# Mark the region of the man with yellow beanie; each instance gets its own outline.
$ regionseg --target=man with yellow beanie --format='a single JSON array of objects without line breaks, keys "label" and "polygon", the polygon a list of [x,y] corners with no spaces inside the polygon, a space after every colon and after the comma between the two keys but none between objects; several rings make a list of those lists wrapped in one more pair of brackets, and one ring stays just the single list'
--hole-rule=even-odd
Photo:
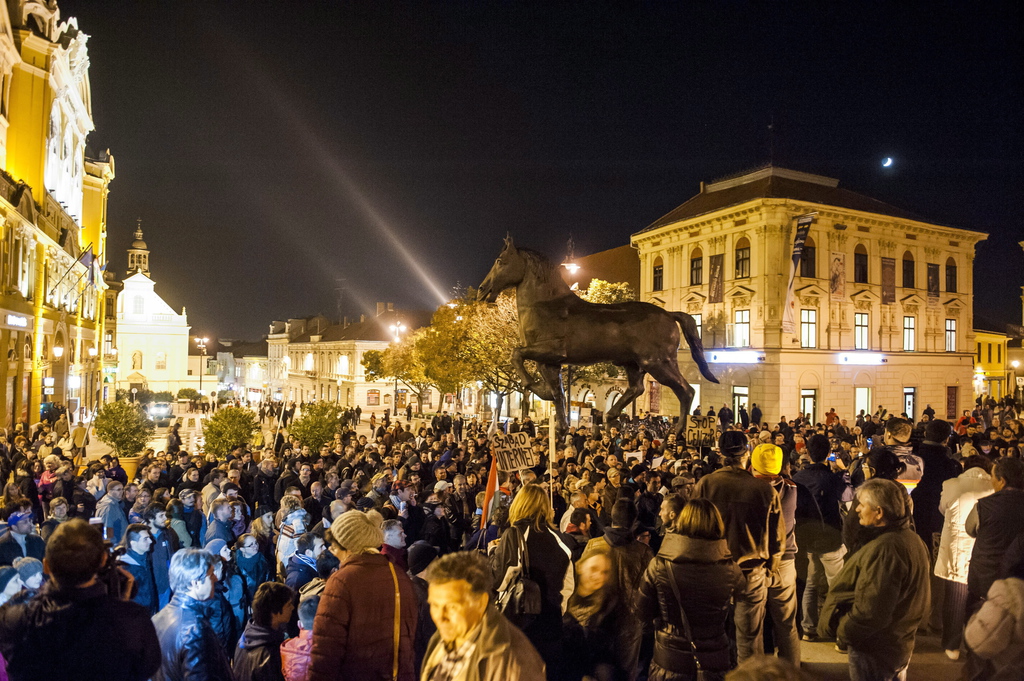
[{"label": "man with yellow beanie", "polygon": [[[795,563],[798,548],[795,535],[797,498],[797,485],[789,478],[784,451],[774,444],[762,443],[755,448],[751,456],[751,466],[754,476],[769,483],[780,499],[785,527],[784,551],[778,566],[771,574],[767,594],[767,610],[772,619],[779,656],[799,666],[800,656],[800,638],[796,623],[797,603],[797,574]],[[785,467],[786,475],[781,474]]]}]

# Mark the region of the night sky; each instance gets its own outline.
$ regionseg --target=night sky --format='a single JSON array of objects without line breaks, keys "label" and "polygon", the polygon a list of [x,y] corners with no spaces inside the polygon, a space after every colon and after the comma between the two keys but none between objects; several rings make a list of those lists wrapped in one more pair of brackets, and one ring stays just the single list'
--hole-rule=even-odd
[{"label": "night sky", "polygon": [[699,183],[765,163],[770,153],[768,125],[774,120],[774,163],[841,179],[840,186],[904,207],[938,223],[990,232],[976,258],[976,312],[1019,324],[1023,227],[1021,3],[862,3],[608,3],[170,2],[59,0],[63,17],[76,16],[89,41],[96,150],[111,148],[117,167],[109,204],[109,266],[123,274],[135,219],[141,216],[158,291],[173,307],[187,306],[194,334],[258,338],[272,319],[336,312],[336,278],[345,278],[344,314],[357,315],[381,300],[403,307],[434,308],[455,285],[479,284],[509,231],[518,241],[561,259],[571,232],[579,255],[616,246],[697,192]]}]

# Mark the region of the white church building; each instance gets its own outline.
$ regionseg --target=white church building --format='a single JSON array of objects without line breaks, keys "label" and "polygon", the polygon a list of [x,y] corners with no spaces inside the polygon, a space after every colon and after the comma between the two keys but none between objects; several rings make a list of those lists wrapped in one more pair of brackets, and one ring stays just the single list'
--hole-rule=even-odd
[{"label": "white church building", "polygon": [[118,389],[146,388],[154,392],[169,391],[176,396],[179,389],[186,387],[195,387],[197,377],[189,376],[188,353],[190,328],[184,307],[179,315],[155,291],[155,281],[150,278],[148,249],[140,226],[135,230],[134,240],[128,252],[128,277],[123,280],[123,289],[117,297],[116,329],[118,362],[116,385]]}]

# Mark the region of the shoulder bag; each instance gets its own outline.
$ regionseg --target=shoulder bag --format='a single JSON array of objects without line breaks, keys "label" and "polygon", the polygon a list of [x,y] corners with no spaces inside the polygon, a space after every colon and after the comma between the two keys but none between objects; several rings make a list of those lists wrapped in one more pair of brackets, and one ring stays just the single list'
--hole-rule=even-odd
[{"label": "shoulder bag", "polygon": [[526,535],[513,525],[508,532],[515,534],[518,542],[519,558],[519,564],[512,569],[514,573],[511,580],[503,591],[498,594],[497,607],[514,625],[521,629],[528,627],[541,612],[541,595],[539,585],[529,577],[529,557],[526,545]]},{"label": "shoulder bag", "polygon": [[692,631],[689,624],[688,619],[683,608],[680,592],[669,562],[666,560],[666,569],[667,579],[674,595],[677,601],[683,629],[686,636],[689,641],[697,672],[696,681],[707,681],[709,677],[703,669],[698,655]]}]

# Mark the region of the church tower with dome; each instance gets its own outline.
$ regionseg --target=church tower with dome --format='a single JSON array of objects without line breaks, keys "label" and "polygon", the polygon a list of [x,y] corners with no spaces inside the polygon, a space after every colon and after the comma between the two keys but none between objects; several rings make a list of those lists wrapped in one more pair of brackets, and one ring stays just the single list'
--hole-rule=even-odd
[{"label": "church tower with dome", "polygon": [[128,251],[128,271],[131,273],[140,272],[148,276],[150,275],[149,264],[149,251],[146,243],[143,239],[143,232],[141,226],[141,217],[137,221],[137,225],[134,235],[134,239]]}]

